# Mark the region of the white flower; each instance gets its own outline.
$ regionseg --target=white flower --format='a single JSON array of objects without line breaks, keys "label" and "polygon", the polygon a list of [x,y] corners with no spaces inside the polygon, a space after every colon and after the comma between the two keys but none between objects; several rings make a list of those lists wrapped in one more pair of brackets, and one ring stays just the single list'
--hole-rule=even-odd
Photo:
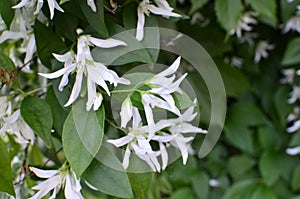
[{"label": "white flower", "polygon": [[300,87],[298,86],[293,86],[293,89],[291,93],[290,94],[290,98],[288,99],[288,103],[291,104],[295,102],[296,102],[297,99],[300,99]]},{"label": "white flower", "polygon": [[257,63],[262,59],[260,58],[266,58],[268,57],[268,53],[267,50],[273,50],[275,46],[272,44],[270,44],[266,41],[260,41],[257,46],[255,50],[255,53],[254,62]]},{"label": "white flower", "polygon": [[133,108],[132,103],[130,99],[131,98],[126,98],[123,102],[121,106],[121,110],[120,114],[121,118],[121,127],[124,128],[128,125],[127,124],[130,120],[133,114]]},{"label": "white flower", "polygon": [[32,167],[30,167],[30,170],[36,175],[41,178],[46,178],[48,179],[31,188],[38,191],[35,195],[29,198],[30,199],[40,199],[47,195],[52,189],[54,191],[49,199],[53,199],[57,197],[55,196],[64,185],[64,194],[66,198],[67,199],[83,199],[83,197],[80,191],[81,189],[80,181],[76,179],[75,173],[71,170],[62,171],[60,170],[43,170]]},{"label": "white flower", "polygon": [[296,120],[298,121],[295,121],[293,125],[287,128],[286,130],[288,133],[292,133],[300,129],[300,120]]},{"label": "white flower", "polygon": [[172,134],[157,135],[153,136],[152,140],[156,140],[159,142],[166,143],[166,142],[179,149],[181,153],[183,161],[183,164],[186,164],[190,148],[190,143],[195,138],[191,136],[187,137],[183,136],[183,134],[190,133],[201,133],[205,134],[208,132],[198,127],[196,127],[189,123],[190,122],[196,117],[197,113],[193,113],[194,109],[194,107],[189,107],[182,115],[175,119],[162,120],[159,122],[164,123],[165,123],[165,126],[169,126],[169,127],[168,131]]},{"label": "white flower", "polygon": [[237,26],[233,29],[230,31],[230,35],[232,35],[236,34],[239,39],[242,35],[242,31],[251,31],[252,29],[251,24],[257,24],[257,22],[255,18],[254,17],[258,14],[251,12],[246,12],[246,13],[242,15],[238,22]]},{"label": "white flower", "polygon": [[96,6],[94,0],[87,0],[87,3],[91,8],[93,12],[96,12]]},{"label": "white flower", "polygon": [[166,0],[155,0],[155,2],[157,5],[157,6],[150,4],[149,0],[144,0],[139,4],[137,12],[138,18],[137,26],[136,35],[137,40],[139,41],[143,40],[144,34],[145,14],[149,16],[150,12],[157,15],[161,15],[164,17],[181,17],[181,15],[177,14],[172,12],[173,8],[170,7]]},{"label": "white flower", "polygon": [[291,68],[292,69],[288,69],[282,70],[282,72],[284,76],[284,78],[279,81],[283,84],[291,84],[293,83],[296,72],[295,69]]},{"label": "white flower", "polygon": [[118,147],[122,147],[121,146],[127,145],[124,158],[122,163],[124,168],[127,169],[129,165],[129,160],[131,152],[131,150],[141,159],[145,161],[151,168],[154,171],[160,171],[161,169],[160,165],[157,158],[160,154],[160,152],[154,151],[152,149],[148,139],[147,140],[149,131],[148,126],[141,126],[141,118],[137,108],[133,107],[133,113],[132,128],[129,128],[129,131],[127,135],[118,139],[112,140],[108,140],[106,141]]},{"label": "white flower", "polygon": [[13,112],[12,111],[11,101],[7,101],[7,97],[6,96],[4,97],[0,97],[0,104],[1,102],[0,111],[0,135],[3,135],[4,133],[8,133],[16,137],[16,142],[17,142],[22,145],[24,144],[25,145],[29,143],[33,144],[35,138],[33,130],[32,130],[22,118],[20,113],[20,109],[17,110]]},{"label": "white flower", "polygon": [[300,146],[296,146],[298,147],[288,148],[286,149],[286,153],[290,155],[298,155],[300,152]]},{"label": "white flower", "polygon": [[[21,2],[14,6],[12,7],[16,9],[28,6],[32,6],[32,4],[34,1],[36,5],[36,9],[34,14],[38,14],[43,6],[44,0],[21,0]],[[57,0],[47,0],[49,9],[50,11],[50,19],[53,19],[54,15],[54,10],[56,9],[60,11],[60,12],[64,12],[64,11],[59,5],[56,1]]]},{"label": "white flower", "polygon": [[68,101],[65,106],[71,105],[79,96],[84,75],[86,76],[87,83],[87,87],[88,99],[86,106],[89,111],[94,104],[94,109],[95,109],[100,107],[102,100],[102,96],[98,95],[96,89],[96,85],[101,86],[110,96],[110,92],[107,85],[105,81],[108,81],[116,87],[118,83],[125,84],[131,83],[127,80],[118,76],[116,72],[107,68],[106,66],[101,63],[95,62],[92,57],[90,50],[90,46],[94,45],[98,47],[105,48],[109,48],[122,45],[127,45],[123,42],[118,40],[113,39],[109,39],[105,40],[94,38],[89,35],[79,36],[77,47],[77,55],[72,51],[68,52],[63,55],[54,55],[57,60],[64,63],[64,68],[57,71],[49,74],[40,73],[38,74],[47,78],[51,79],[63,76],[59,86],[59,90],[62,90],[68,83],[68,77],[71,72],[76,71],[76,77],[74,85],[70,96]]},{"label": "white flower", "polygon": [[300,33],[300,16],[296,16],[292,17],[288,20],[283,29],[282,32],[285,33],[289,32],[291,30],[298,31],[296,32]]}]

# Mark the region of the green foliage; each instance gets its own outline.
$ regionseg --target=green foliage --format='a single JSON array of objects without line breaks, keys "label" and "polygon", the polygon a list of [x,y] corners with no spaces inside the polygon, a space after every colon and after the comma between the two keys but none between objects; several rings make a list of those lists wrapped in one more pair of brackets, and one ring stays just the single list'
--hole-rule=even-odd
[{"label": "green foliage", "polygon": [[62,142],[64,149],[65,155],[72,167],[77,176],[79,176],[85,171],[92,161],[99,149],[101,145],[103,136],[104,126],[105,113],[103,107],[96,112],[90,111],[86,111],[85,100],[84,98],[76,103],[73,107],[68,116],[65,122],[63,129],[62,138]]},{"label": "green foliage", "polygon": [[15,192],[14,190],[13,183],[12,178],[13,180],[13,175],[12,170],[10,164],[10,159],[9,154],[7,150],[7,146],[5,144],[1,139],[0,142],[0,152],[1,156],[0,167],[0,190],[1,192],[5,192],[11,195],[15,196]]},{"label": "green foliage", "polygon": [[33,96],[28,96],[22,101],[21,108],[21,114],[24,119],[26,122],[34,131],[45,143],[48,147],[51,147],[51,133],[53,122],[53,118],[50,106],[43,100],[37,97]]},{"label": "green foliage", "polygon": [[289,41],[282,60],[282,65],[291,65],[296,64],[300,62],[300,54],[299,56],[300,48],[300,38],[295,38]]}]

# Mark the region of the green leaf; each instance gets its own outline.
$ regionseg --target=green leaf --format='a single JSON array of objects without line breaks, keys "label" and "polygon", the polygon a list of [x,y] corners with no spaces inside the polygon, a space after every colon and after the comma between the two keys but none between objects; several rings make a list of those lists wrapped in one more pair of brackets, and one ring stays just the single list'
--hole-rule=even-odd
[{"label": "green leaf", "polygon": [[294,38],[289,41],[284,54],[281,64],[284,65],[291,65],[300,63],[300,38]]},{"label": "green leaf", "polygon": [[0,153],[1,157],[0,166],[0,190],[1,192],[5,192],[11,195],[15,196],[15,193],[13,183],[13,175],[12,170],[10,165],[10,161],[9,154],[7,150],[7,147],[1,139],[0,140]]},{"label": "green leaf", "polygon": [[189,12],[189,14],[192,14],[199,9],[200,9],[210,0],[191,0],[191,4],[192,4],[191,8]]},{"label": "green leaf", "polygon": [[96,1],[95,2],[96,7],[97,11],[95,12],[87,5],[86,1],[79,0],[80,5],[82,12],[83,12],[86,19],[93,29],[97,31],[100,35],[106,38],[109,36],[104,19],[104,9],[103,2],[102,0]]},{"label": "green leaf", "polygon": [[51,108],[53,116],[53,125],[56,131],[61,135],[62,133],[64,122],[68,114],[68,111],[61,106],[58,100],[55,95],[55,93],[53,87],[49,87],[47,91],[46,98],[47,103],[51,106]]},{"label": "green leaf", "polygon": [[193,199],[195,198],[191,189],[189,188],[179,188],[181,189],[176,190],[169,199]]},{"label": "green leaf", "polygon": [[128,173],[128,177],[132,188],[135,193],[139,198],[144,199],[151,184],[152,176],[152,174],[150,173]]},{"label": "green leaf", "polygon": [[277,197],[273,190],[268,187],[264,185],[260,186],[256,189],[251,198],[252,199],[277,199]]},{"label": "green leaf", "polygon": [[221,74],[225,87],[226,91],[226,95],[230,97],[235,97],[239,94],[247,90],[248,89],[250,89],[250,85],[244,74],[239,71],[238,69],[223,63],[223,62],[219,63],[216,63]]},{"label": "green leaf", "polygon": [[278,146],[280,142],[280,136],[278,132],[274,127],[268,126],[263,126],[258,129],[258,136],[259,142],[262,148],[267,149],[276,149]]},{"label": "green leaf", "polygon": [[62,50],[66,48],[65,44],[58,35],[57,35],[49,28],[45,26],[40,22],[37,20],[35,21],[34,30],[35,39],[36,41],[37,51],[39,58],[44,65],[50,69],[51,65],[52,53],[58,53]]},{"label": "green leaf", "polygon": [[299,184],[300,180],[300,165],[298,165],[294,171],[292,179],[291,186],[294,192],[295,191],[299,191],[300,189],[300,182]]},{"label": "green leaf", "polygon": [[276,89],[277,91],[275,95],[275,98],[274,103],[278,117],[279,117],[281,125],[285,128],[286,126],[286,119],[288,115],[288,114],[292,112],[292,105],[288,103],[288,98],[290,91],[290,86],[281,86],[280,88]]},{"label": "green leaf", "polygon": [[13,4],[11,0],[4,0],[0,1],[0,13],[3,20],[8,28],[9,28],[12,21],[14,17],[14,9],[12,9]]},{"label": "green leaf", "polygon": [[249,0],[247,1],[251,6],[251,7],[261,15],[263,21],[273,26],[276,26],[277,24],[277,16],[276,12],[277,8],[277,4],[276,0],[260,1],[262,0]]},{"label": "green leaf", "polygon": [[133,195],[128,177],[125,171],[117,170],[107,166],[101,162],[96,159],[93,160],[93,161],[83,174],[83,178],[90,184],[97,189],[104,193],[120,198],[131,198],[134,196]]},{"label": "green leaf", "polygon": [[255,181],[251,179],[249,180],[245,180],[237,182],[234,184],[226,191],[224,196],[223,199],[249,199],[253,198],[251,197],[255,188]]},{"label": "green leaf", "polygon": [[10,58],[2,52],[0,52],[0,70],[2,67],[5,71],[10,72],[11,72],[16,69],[16,67]]},{"label": "green leaf", "polygon": [[[135,62],[150,63],[155,63],[155,60],[153,60],[152,56],[145,46],[140,42],[136,39],[132,31],[131,32],[116,24],[109,24],[108,26],[111,33],[114,39],[118,39],[125,42],[128,46],[120,46],[112,48],[106,49],[96,47],[92,51],[93,58],[97,61],[103,63],[107,65],[123,65],[129,63]],[[156,43],[150,43],[147,47],[157,47]],[[145,34],[151,34],[146,31]],[[150,30],[156,29],[155,27]],[[154,40],[157,41],[157,38]]]},{"label": "green leaf", "polygon": [[228,33],[237,26],[239,20],[241,16],[241,14],[243,10],[243,6],[241,0],[216,0],[215,5],[216,14],[219,22],[224,29],[227,30]]},{"label": "green leaf", "polygon": [[262,175],[266,184],[269,186],[273,185],[279,178],[281,174],[281,168],[279,165],[281,164],[279,155],[277,153],[269,151],[266,151],[261,157],[259,161],[259,168],[260,172]]},{"label": "green leaf", "polygon": [[69,13],[65,12],[66,13],[56,12],[55,14],[54,23],[56,30],[57,33],[65,37],[70,40],[70,41],[75,42],[77,37],[76,30],[78,27],[78,19],[73,15]]},{"label": "green leaf", "polygon": [[208,197],[209,191],[209,176],[204,172],[199,172],[193,177],[192,182],[192,187],[194,192],[199,199],[204,199]]},{"label": "green leaf", "polygon": [[286,0],[280,0],[280,4],[279,2],[280,8],[280,14],[282,21],[283,24],[285,24],[290,18],[295,16],[295,13],[297,5],[299,5],[300,1],[298,0],[292,1],[294,2],[289,2]]},{"label": "green leaf", "polygon": [[78,177],[83,173],[90,164],[98,151],[101,145],[104,132],[104,124],[105,114],[103,105],[97,112],[91,111],[86,111],[86,99],[81,99],[73,106],[66,120],[63,128],[62,139],[63,146],[66,157]]},{"label": "green leaf", "polygon": [[253,167],[255,164],[256,163],[254,159],[249,156],[245,155],[240,155],[231,157],[228,162],[228,167],[229,173],[230,173],[232,177],[236,178],[243,174]]},{"label": "green leaf", "polygon": [[50,106],[46,103],[46,101],[39,98],[35,96],[28,96],[22,101],[21,108],[21,114],[25,121],[44,142],[49,148],[51,145],[51,132],[53,124],[53,118]]},{"label": "green leaf", "polygon": [[40,149],[39,149],[35,144],[30,147],[30,150],[28,158],[29,165],[34,166],[39,166],[43,164],[44,162],[44,157]]}]

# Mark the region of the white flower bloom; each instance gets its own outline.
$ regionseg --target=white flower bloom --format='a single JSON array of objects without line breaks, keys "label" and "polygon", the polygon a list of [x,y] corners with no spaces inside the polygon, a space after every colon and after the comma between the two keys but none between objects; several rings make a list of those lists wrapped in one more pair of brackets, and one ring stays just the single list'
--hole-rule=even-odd
[{"label": "white flower bloom", "polygon": [[160,165],[156,157],[160,155],[160,152],[156,151],[153,151],[149,142],[150,140],[147,139],[149,130],[148,131],[148,126],[141,126],[141,118],[137,108],[133,107],[133,115],[132,128],[129,128],[129,131],[127,135],[118,139],[112,140],[108,140],[106,141],[118,147],[122,147],[120,146],[128,145],[127,146],[124,158],[122,163],[124,168],[127,169],[129,165],[129,160],[131,152],[131,150],[141,159],[145,161],[151,168],[154,171],[158,171],[158,173],[161,169]]},{"label": "white flower bloom", "polygon": [[288,148],[287,147],[286,152],[288,155],[292,155],[292,156],[300,154],[300,146],[299,146],[292,148]]},{"label": "white flower bloom", "polygon": [[127,124],[130,120],[133,114],[133,108],[130,98],[126,98],[123,102],[121,108],[120,117],[121,115],[121,127],[124,128],[128,125]]},{"label": "white flower bloom", "polygon": [[212,187],[219,187],[220,186],[220,182],[218,180],[214,179],[210,179],[209,181],[209,185]]},{"label": "white flower bloom", "polygon": [[296,72],[295,69],[291,68],[292,69],[288,69],[282,70],[282,72],[284,76],[284,78],[279,81],[283,84],[291,84],[293,83]]},{"label": "white flower bloom", "polygon": [[288,133],[292,133],[300,129],[300,120],[296,120],[298,121],[295,121],[293,125],[287,128],[286,130]]},{"label": "white flower bloom", "polygon": [[64,194],[66,198],[67,199],[83,199],[83,197],[80,191],[81,189],[80,181],[76,179],[75,173],[73,171],[69,170],[65,171],[57,170],[43,170],[32,167],[30,167],[30,170],[36,175],[41,178],[46,178],[48,179],[31,188],[38,191],[35,195],[29,198],[30,199],[40,199],[47,195],[52,189],[54,191],[49,199],[53,199],[57,197],[55,196],[64,185]]},{"label": "white flower bloom", "polygon": [[26,123],[21,116],[20,111],[20,109],[16,110],[17,111],[12,112],[12,106],[10,101],[7,101],[7,97],[6,96],[4,97],[0,97],[0,104],[1,102],[0,111],[0,135],[3,135],[4,133],[8,133],[16,137],[16,142],[17,142],[22,145],[24,144],[25,145],[29,143],[33,144],[35,138],[33,130]]},{"label": "white flower bloom", "polygon": [[238,38],[241,38],[242,34],[242,31],[251,31],[252,29],[253,28],[249,25],[257,24],[257,22],[255,18],[253,17],[257,16],[257,14],[252,12],[246,12],[246,13],[242,15],[238,22],[237,27],[236,27],[230,31],[230,35],[232,35],[236,34]]},{"label": "white flower bloom", "polygon": [[260,41],[257,46],[255,50],[255,53],[254,62],[257,63],[262,59],[260,58],[266,58],[268,57],[268,53],[267,50],[272,50],[276,47],[272,44],[270,44],[266,41]]},{"label": "white flower bloom", "polygon": [[90,50],[90,46],[94,45],[98,47],[105,48],[109,48],[122,45],[127,45],[123,42],[118,40],[113,39],[109,39],[105,40],[94,38],[88,35],[84,35],[79,37],[77,47],[77,55],[71,51],[63,55],[54,55],[57,60],[64,63],[64,68],[57,71],[49,74],[40,73],[38,74],[47,78],[52,79],[63,76],[59,86],[59,90],[62,90],[68,83],[68,77],[71,72],[76,71],[76,77],[75,82],[68,101],[65,106],[71,105],[79,96],[84,75],[85,75],[87,80],[87,84],[88,100],[86,105],[88,110],[90,110],[94,103],[94,110],[100,107],[102,100],[102,96],[97,95],[96,89],[96,85],[101,86],[110,96],[110,92],[107,85],[105,81],[107,81],[112,84],[116,87],[118,83],[125,84],[131,84],[128,80],[119,77],[113,70],[109,70],[106,66],[101,63],[95,62],[92,57]]},{"label": "white flower bloom", "polygon": [[[44,0],[22,0],[16,5],[12,7],[15,9],[22,8],[27,6],[31,6],[33,2],[36,4],[36,10],[34,14],[38,14],[43,6]],[[54,15],[54,10],[56,9],[60,11],[60,12],[64,12],[64,11],[59,5],[56,1],[57,0],[47,0],[49,9],[50,11],[50,19],[53,19]]]},{"label": "white flower bloom", "polygon": [[289,32],[291,30],[298,31],[296,32],[300,33],[300,16],[296,16],[292,17],[288,20],[283,29],[282,32],[285,33]]},{"label": "white flower bloom", "polygon": [[293,90],[290,94],[290,98],[288,99],[288,103],[291,104],[295,102],[296,102],[297,99],[300,99],[300,86],[293,86]]},{"label": "white flower bloom", "polygon": [[96,10],[96,6],[94,0],[87,0],[87,3],[91,8],[93,12],[94,12],[98,11]]},{"label": "white flower bloom", "polygon": [[194,126],[187,122],[191,122],[196,117],[197,113],[193,113],[194,109],[194,107],[189,107],[182,115],[175,119],[162,120],[161,122],[167,124],[168,127],[169,125],[169,132],[172,134],[157,135],[153,136],[152,140],[157,140],[155,141],[166,143],[166,142],[179,149],[181,153],[183,161],[183,164],[186,164],[190,148],[190,143],[195,138],[191,136],[189,137],[184,137],[183,134],[188,133],[202,133],[206,135],[207,131],[200,128]]},{"label": "white flower bloom", "polygon": [[137,26],[136,35],[137,40],[139,41],[143,40],[144,34],[145,15],[149,15],[151,13],[150,12],[157,15],[161,15],[164,17],[181,17],[181,15],[177,14],[172,12],[173,8],[170,7],[166,0],[155,0],[156,6],[150,3],[149,0],[144,0],[139,4],[137,12],[138,18]]}]

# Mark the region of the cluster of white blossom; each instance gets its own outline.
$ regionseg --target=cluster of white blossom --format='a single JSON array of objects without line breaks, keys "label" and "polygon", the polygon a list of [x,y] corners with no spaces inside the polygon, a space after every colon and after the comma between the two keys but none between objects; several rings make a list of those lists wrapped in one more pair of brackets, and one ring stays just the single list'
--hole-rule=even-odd
[{"label": "cluster of white blossom", "polygon": [[33,144],[35,137],[33,131],[27,124],[23,119],[20,113],[20,109],[14,110],[13,110],[12,106],[12,102],[10,101],[9,100],[7,96],[4,96],[0,97],[0,136],[6,135],[4,134],[7,133],[11,135],[15,138],[15,141],[25,147],[29,143]]},{"label": "cluster of white blossom", "polygon": [[[157,171],[164,170],[168,163],[168,158],[167,147],[172,146],[180,150],[184,165],[187,162],[188,154],[191,149],[190,145],[194,137],[189,134],[192,133],[207,133],[207,131],[194,126],[190,122],[196,117],[197,113],[194,113],[194,106],[190,107],[182,114],[176,105],[172,94],[182,92],[179,86],[186,76],[186,74],[182,75],[179,79],[175,80],[176,76],[175,74],[180,64],[180,56],[169,68],[157,74],[152,78],[143,82],[151,88],[145,91],[141,91],[142,102],[147,123],[147,125],[143,124],[138,107],[134,106],[130,99],[130,96],[126,98],[122,104],[121,111],[121,127],[127,129],[127,135],[118,139],[111,139],[106,141],[113,144],[117,147],[120,147],[126,145],[126,149],[123,161],[124,168],[127,169],[129,165],[129,160],[131,152],[134,152],[138,157],[146,162],[150,166],[153,171]],[[153,116],[153,108],[156,107],[176,114],[175,118],[161,120],[156,122]],[[153,149],[150,143],[151,142],[157,142],[159,146],[159,151],[153,150]],[[127,125],[130,120],[132,120],[132,125],[128,127]],[[161,165],[158,158],[161,157]]]},{"label": "cluster of white blossom", "polygon": [[[297,8],[296,15],[290,18],[286,23],[282,31],[284,33],[286,33],[290,31],[290,30],[297,31],[299,34],[300,32],[300,5],[298,5]],[[293,1],[288,1],[291,2]]]},{"label": "cluster of white blossom", "polygon": [[104,64],[94,61],[91,54],[90,47],[94,45],[98,47],[105,48],[110,48],[118,46],[124,46],[127,44],[119,40],[113,39],[108,39],[104,40],[92,37],[89,35],[82,35],[78,37],[77,46],[77,55],[72,49],[66,53],[62,55],[53,54],[54,57],[59,61],[64,63],[64,68],[57,71],[49,74],[39,73],[40,75],[51,79],[56,78],[62,76],[59,86],[59,90],[62,91],[64,87],[68,84],[68,79],[71,72],[76,72],[76,79],[71,93],[68,101],[65,106],[71,105],[78,97],[80,93],[82,85],[83,77],[85,76],[87,83],[87,92],[88,100],[86,105],[86,109],[90,110],[93,105],[93,110],[98,110],[102,102],[103,96],[99,91],[97,94],[97,90],[96,86],[98,85],[104,89],[109,96],[110,92],[107,85],[105,81],[108,81],[116,87],[118,83],[125,84],[131,83],[127,80],[118,76],[116,72],[107,68]]},{"label": "cluster of white blossom", "polygon": [[[292,68],[288,69],[286,69],[282,71],[284,77],[281,81],[281,83],[286,84],[288,84],[292,86],[292,92],[290,93],[290,97],[287,102],[290,104],[294,104],[298,102],[300,98],[300,86],[295,84],[295,78],[300,75],[300,70],[296,70]],[[286,119],[287,123],[292,123],[292,125],[286,128],[286,132],[289,133],[293,133],[297,132],[300,128],[300,108],[299,106],[295,106],[292,113],[289,114]],[[286,153],[290,155],[295,155],[300,154],[300,146],[294,146],[296,147],[288,148],[286,149]]]}]

